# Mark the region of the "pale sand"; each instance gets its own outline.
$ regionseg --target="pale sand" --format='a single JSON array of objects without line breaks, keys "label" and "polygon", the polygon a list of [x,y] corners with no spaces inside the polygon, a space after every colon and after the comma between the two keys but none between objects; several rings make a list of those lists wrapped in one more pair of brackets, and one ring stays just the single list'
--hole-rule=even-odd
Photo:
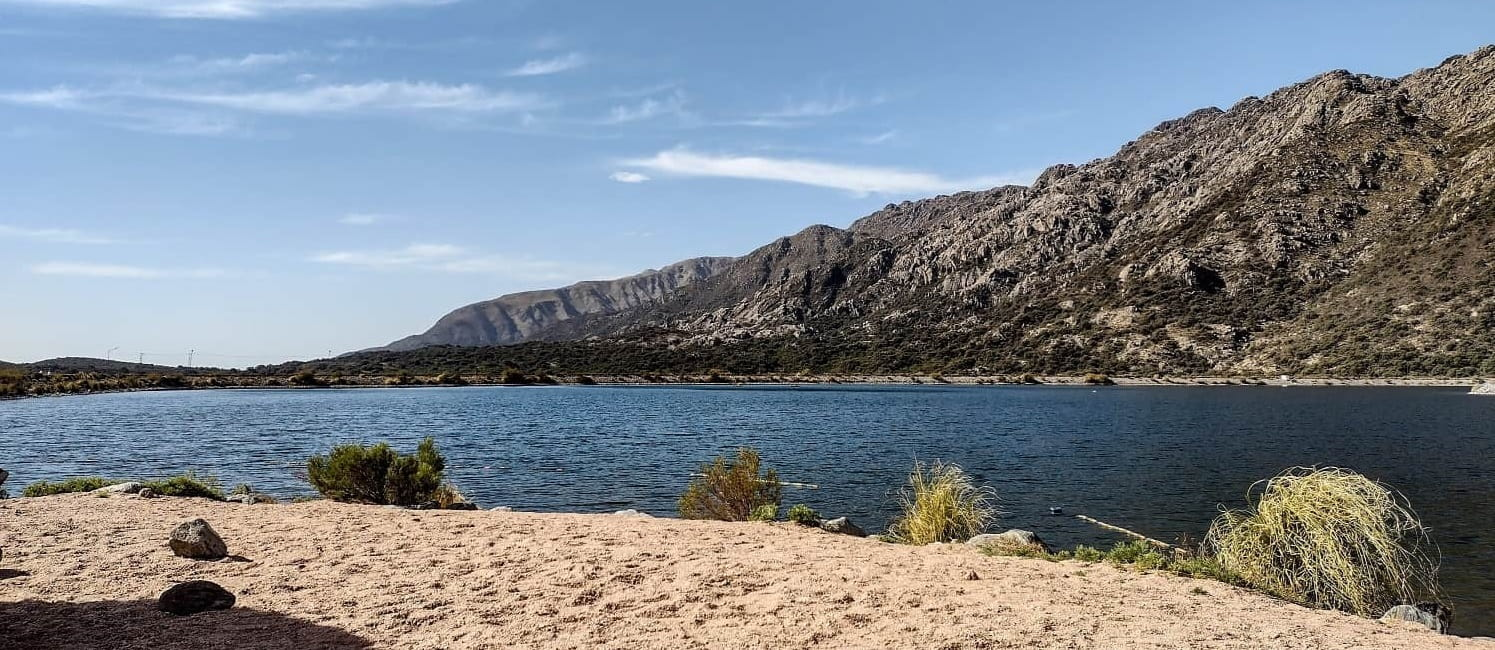
[{"label": "pale sand", "polygon": [[[1436,635],[1424,630],[1302,608],[1218,583],[1079,563],[985,556],[962,546],[905,547],[780,524],[712,523],[607,515],[566,515],[487,512],[421,512],[325,503],[249,506],[190,499],[66,496],[0,501],[0,647],[10,650],[85,648],[543,648],[1014,648],[1495,648],[1495,643]],[[215,580],[239,596],[235,609],[178,619],[154,611],[154,597],[178,580]],[[237,560],[199,562],[173,557],[165,542],[174,525],[200,515],[222,533]]]}]

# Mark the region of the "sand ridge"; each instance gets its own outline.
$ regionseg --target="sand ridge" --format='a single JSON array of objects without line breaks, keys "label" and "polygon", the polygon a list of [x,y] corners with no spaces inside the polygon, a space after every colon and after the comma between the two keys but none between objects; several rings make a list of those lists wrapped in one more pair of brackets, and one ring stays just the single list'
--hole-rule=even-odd
[{"label": "sand ridge", "polygon": [[[1295,606],[1224,584],[1073,562],[988,557],[959,545],[912,548],[781,524],[697,522],[628,516],[403,510],[322,502],[256,506],[192,499],[64,496],[0,501],[0,646],[13,650],[93,648],[453,648],[885,648],[1493,648],[1495,644]],[[212,579],[239,596],[235,609],[179,619],[154,611],[154,598],[177,581]],[[206,518],[227,541],[232,558],[213,563],[173,557],[165,542],[174,525],[196,517]]]}]

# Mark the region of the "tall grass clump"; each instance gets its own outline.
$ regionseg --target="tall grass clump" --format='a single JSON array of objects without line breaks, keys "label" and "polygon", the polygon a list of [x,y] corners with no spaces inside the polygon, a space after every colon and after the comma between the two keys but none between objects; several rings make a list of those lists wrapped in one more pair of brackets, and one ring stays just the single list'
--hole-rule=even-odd
[{"label": "tall grass clump", "polygon": [[889,536],[897,542],[918,545],[940,542],[964,541],[985,531],[998,515],[995,493],[989,488],[976,486],[972,478],[957,465],[936,462],[930,464],[916,463],[899,498],[903,512],[890,525]]},{"label": "tall grass clump", "polygon": [[307,480],[326,498],[336,501],[371,504],[408,506],[430,503],[442,496],[445,460],[437,450],[433,438],[427,437],[421,442],[413,455],[400,454],[384,442],[369,446],[357,444],[337,445],[329,454],[314,456],[308,460]]},{"label": "tall grass clump", "polygon": [[1205,539],[1204,550],[1222,566],[1249,586],[1300,604],[1376,617],[1395,605],[1439,599],[1436,553],[1422,525],[1402,494],[1352,471],[1336,468],[1303,468],[1299,467],[1253,486],[1247,501],[1260,489],[1248,510],[1223,512],[1215,521]]},{"label": "tall grass clump", "polygon": [[727,521],[749,521],[754,510],[767,505],[777,506],[781,503],[782,488],[775,470],[762,468],[759,453],[750,447],[738,448],[734,461],[719,455],[713,462],[702,465],[697,476],[690,483],[678,501],[678,512],[684,519],[705,519]]},{"label": "tall grass clump", "polygon": [[141,487],[150,489],[159,496],[174,497],[205,498],[222,501],[225,497],[221,485],[215,477],[206,474],[200,475],[192,472],[182,474],[159,480],[142,482]]}]

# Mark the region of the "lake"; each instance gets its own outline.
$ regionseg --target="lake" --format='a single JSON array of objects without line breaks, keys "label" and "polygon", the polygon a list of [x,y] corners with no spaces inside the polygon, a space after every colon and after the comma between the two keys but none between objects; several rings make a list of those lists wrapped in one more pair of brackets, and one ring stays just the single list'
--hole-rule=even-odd
[{"label": "lake", "polygon": [[695,465],[742,444],[757,447],[783,480],[818,485],[818,489],[785,489],[785,505],[806,502],[828,516],[847,515],[870,531],[886,526],[901,482],[916,459],[953,461],[999,492],[1006,515],[998,526],[1031,529],[1056,546],[1111,545],[1118,537],[1068,516],[1048,515],[1053,505],[1168,540],[1202,536],[1221,505],[1240,507],[1251,483],[1298,464],[1351,467],[1406,493],[1443,552],[1443,583],[1456,603],[1456,632],[1495,635],[1495,398],[1469,396],[1465,388],[1289,387],[826,386],[760,387],[691,386],[250,390],[127,393],[0,402],[0,466],[11,471],[11,492],[32,481],[79,475],[150,478],[191,469],[216,475],[226,486],[244,481],[280,497],[312,492],[298,477],[306,458],[338,442],[388,440],[408,451],[425,435],[437,438],[455,485],[481,505],[540,511],[607,512],[628,508],[669,516]]}]

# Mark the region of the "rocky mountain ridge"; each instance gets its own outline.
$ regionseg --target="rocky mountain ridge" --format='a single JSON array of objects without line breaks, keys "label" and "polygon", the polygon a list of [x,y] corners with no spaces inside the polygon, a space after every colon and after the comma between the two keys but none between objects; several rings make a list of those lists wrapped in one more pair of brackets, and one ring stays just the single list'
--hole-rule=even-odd
[{"label": "rocky mountain ridge", "polygon": [[1495,45],[1394,80],[1336,70],[1224,109],[1206,108],[1158,125],[1108,158],[1049,168],[1029,187],[1011,186],[895,204],[841,229],[817,225],[618,309],[600,310],[557,329],[532,328],[531,338],[623,337],[643,344],[703,348],[779,342],[780,358],[823,365],[818,370],[940,369],[949,372],[1032,372],[1420,374],[1495,374]]}]

